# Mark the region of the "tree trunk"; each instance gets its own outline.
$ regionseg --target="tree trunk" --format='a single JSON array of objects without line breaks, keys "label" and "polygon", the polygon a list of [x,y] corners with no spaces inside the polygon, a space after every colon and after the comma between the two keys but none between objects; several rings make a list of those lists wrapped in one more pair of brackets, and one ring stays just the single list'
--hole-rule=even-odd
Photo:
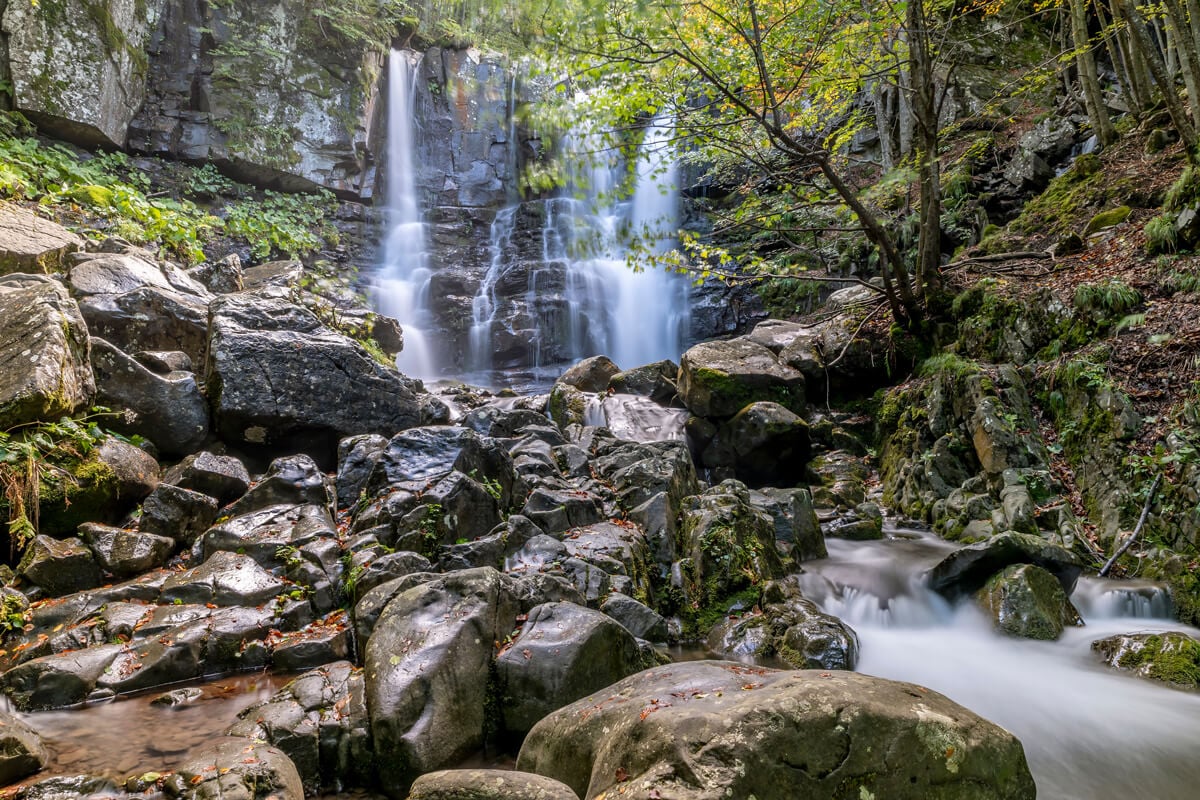
[{"label": "tree trunk", "polygon": [[1179,57],[1185,85],[1188,95],[1188,106],[1193,124],[1200,119],[1200,66],[1196,49],[1191,42],[1190,29],[1183,9],[1178,0],[1164,0],[1164,7],[1166,11],[1168,26],[1168,34],[1172,40]]},{"label": "tree trunk", "polygon": [[1086,0],[1070,0],[1070,10],[1072,37],[1075,47],[1075,58],[1086,111],[1092,127],[1101,145],[1107,146],[1116,141],[1117,136],[1111,122],[1099,83],[1098,74],[1091,41],[1088,33]]},{"label": "tree trunk", "polygon": [[[1127,51],[1118,31],[1113,30],[1110,21],[1106,18],[1104,4],[1098,0],[1094,5],[1096,15],[1102,30],[1103,39],[1116,75],[1118,86],[1122,99],[1129,111],[1133,112],[1135,116],[1140,113],[1142,106],[1132,84]],[[1116,18],[1114,14],[1114,23]]]},{"label": "tree trunk", "polygon": [[1156,84],[1160,87],[1165,104],[1184,145],[1189,162],[1195,162],[1197,138],[1195,129],[1189,120],[1173,83],[1169,78],[1162,60],[1145,26],[1143,19],[1130,0],[1119,0],[1128,21],[1135,49],[1140,52]]},{"label": "tree trunk", "polygon": [[920,223],[916,273],[918,297],[928,303],[941,289],[940,263],[941,253],[940,219],[941,215],[939,156],[938,152],[939,126],[934,70],[923,0],[909,0],[906,13],[906,25],[909,43],[909,69],[915,125],[914,148],[918,168],[920,203]]}]

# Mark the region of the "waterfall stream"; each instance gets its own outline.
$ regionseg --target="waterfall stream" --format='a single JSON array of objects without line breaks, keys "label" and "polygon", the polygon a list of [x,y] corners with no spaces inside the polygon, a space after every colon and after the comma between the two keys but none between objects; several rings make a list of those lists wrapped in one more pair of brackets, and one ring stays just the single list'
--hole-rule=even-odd
[{"label": "waterfall stream", "polygon": [[802,583],[806,595],[856,629],[862,646],[858,671],[928,686],[1013,732],[1022,742],[1041,797],[1057,800],[1124,800],[1131,797],[1177,800],[1194,798],[1200,779],[1200,761],[1195,758],[1195,744],[1200,741],[1200,697],[1109,670],[1090,652],[1090,642],[1110,635],[1142,631],[1184,630],[1195,636],[1198,632],[1170,620],[1170,605],[1163,590],[1148,584],[1081,578],[1072,598],[1085,620],[1085,627],[1070,628],[1055,643],[1016,639],[996,633],[981,611],[969,603],[954,607],[922,585],[920,575],[955,547],[929,535],[906,533],[874,543],[827,539],[829,559],[805,563]]},{"label": "waterfall stream", "polygon": [[416,130],[414,110],[415,84],[414,76],[419,60],[413,61],[404,51],[392,50],[388,62],[387,172],[386,177],[387,203],[387,230],[383,243],[382,267],[376,280],[375,305],[381,312],[400,320],[404,334],[404,347],[397,359],[397,367],[406,374],[421,378],[433,376],[438,363],[428,333],[432,319],[429,292],[431,272],[429,266],[428,235],[418,199],[413,158]]}]

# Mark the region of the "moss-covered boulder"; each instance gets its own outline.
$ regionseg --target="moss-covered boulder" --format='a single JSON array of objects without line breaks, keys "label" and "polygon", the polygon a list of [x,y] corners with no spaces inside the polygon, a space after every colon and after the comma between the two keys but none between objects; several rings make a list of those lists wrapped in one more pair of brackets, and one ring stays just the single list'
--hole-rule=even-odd
[{"label": "moss-covered boulder", "polygon": [[738,338],[725,341],[706,342],[691,347],[681,358],[678,385],[679,394],[685,406],[697,416],[722,418],[733,416],[751,403],[762,401],[776,402],[796,414],[802,414],[805,409],[805,378],[799,371],[781,363],[770,349],[747,338]]},{"label": "moss-covered boulder", "polygon": [[0,277],[0,431],[40,420],[52,421],[89,405],[95,393],[95,384],[88,361],[89,353],[88,330],[77,305],[61,284],[47,277],[16,273]]},{"label": "moss-covered boulder", "polygon": [[976,595],[976,601],[990,617],[997,629],[1012,636],[1044,640],[1057,640],[1065,627],[1083,625],[1082,619],[1066,595],[1057,579],[1045,569],[1029,564],[1011,565],[993,576]]},{"label": "moss-covered boulder", "polygon": [[704,661],[674,664],[641,672],[548,716],[531,731],[520,751],[516,767],[562,781],[581,797],[676,798],[715,800],[730,798],[841,800],[872,797],[898,800],[939,797],[966,800],[1033,800],[1036,790],[1020,743],[1008,732],[929,689],[850,672],[786,671],[752,668],[733,662]]},{"label": "moss-covered boulder", "polygon": [[980,589],[996,574],[1015,564],[1031,564],[1041,567],[1052,575],[1067,595],[1072,591],[1083,568],[1082,560],[1069,550],[1037,536],[1009,531],[982,542],[964,547],[951,553],[930,569],[924,577],[932,590],[951,598],[955,598],[972,594]]},{"label": "moss-covered boulder", "polygon": [[1094,641],[1091,646],[1107,665],[1118,670],[1130,672],[1140,677],[1158,681],[1180,688],[1195,690],[1200,689],[1200,641],[1182,632],[1163,632],[1159,633],[1138,633],[1113,636]]},{"label": "moss-covered boulder", "polygon": [[1096,213],[1089,221],[1084,232],[1087,236],[1122,223],[1129,217],[1131,210],[1129,206],[1124,205]]}]

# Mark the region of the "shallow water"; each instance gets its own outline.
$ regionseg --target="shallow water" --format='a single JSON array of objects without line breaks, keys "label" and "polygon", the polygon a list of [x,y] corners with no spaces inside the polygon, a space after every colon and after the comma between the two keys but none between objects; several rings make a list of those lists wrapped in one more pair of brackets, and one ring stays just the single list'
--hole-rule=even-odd
[{"label": "shallow water", "polygon": [[[45,769],[30,778],[36,780],[56,775],[92,774],[122,781],[130,775],[153,771],[161,772],[175,768],[207,743],[222,736],[243,709],[267,699],[296,676],[259,672],[229,676],[205,682],[160,688],[145,694],[92,704],[81,708],[17,714],[44,738],[50,757]],[[176,706],[155,706],[150,702],[163,692],[183,686],[196,686],[204,692],[198,700]]]},{"label": "shallow water", "polygon": [[970,605],[953,608],[921,585],[919,575],[953,547],[924,534],[904,534],[910,538],[863,543],[828,539],[829,559],[805,564],[805,594],[856,629],[861,641],[860,672],[920,684],[945,695],[1013,732],[1022,742],[1042,800],[1124,800],[1135,797],[1158,800],[1191,800],[1200,794],[1200,759],[1195,758],[1200,739],[1200,697],[1108,670],[1090,652],[1090,641],[1113,634],[1171,629],[1199,633],[1168,618],[1169,604],[1160,589],[1146,582],[1081,579],[1073,597],[1086,622],[1085,627],[1069,629],[1057,643],[1022,640],[996,634],[983,614]]}]

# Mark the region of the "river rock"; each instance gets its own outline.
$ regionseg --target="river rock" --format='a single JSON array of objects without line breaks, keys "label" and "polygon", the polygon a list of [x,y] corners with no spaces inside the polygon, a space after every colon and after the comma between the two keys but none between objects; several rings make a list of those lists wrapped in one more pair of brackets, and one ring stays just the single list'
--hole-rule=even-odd
[{"label": "river rock", "polygon": [[161,592],[161,601],[165,603],[212,603],[219,606],[242,606],[252,608],[263,604],[288,591],[283,582],[266,571],[247,555],[220,550],[198,567],[174,574],[164,582]]},{"label": "river rock", "polygon": [[338,447],[338,459],[336,483],[337,508],[348,508],[360,499],[373,469],[381,454],[388,445],[388,439],[377,434],[366,434],[346,438],[340,441]]},{"label": "river rock", "polygon": [[647,397],[657,403],[664,405],[669,404],[676,396],[676,384],[679,368],[673,361],[663,360],[614,374],[609,380],[607,390],[612,393],[637,395]]},{"label": "river rock", "polygon": [[182,779],[183,791],[178,795],[181,800],[304,800],[303,783],[295,765],[282,751],[274,747],[237,738],[230,738],[215,745],[211,745],[179,767],[175,772]]},{"label": "river rock", "polygon": [[179,455],[193,452],[201,446],[209,434],[209,408],[191,372],[172,372],[165,376],[155,374],[137,361],[103,339],[93,338],[91,342],[91,362],[97,388],[97,401],[120,414],[106,424],[114,430],[127,436],[138,435],[153,441],[163,455]]},{"label": "river rock", "polygon": [[775,523],[775,540],[790,546],[792,557],[802,561],[827,557],[827,551],[824,536],[817,518],[811,493],[807,488],[766,488],[749,493],[751,504],[771,515]]},{"label": "river rock", "polygon": [[208,495],[214,498],[223,506],[246,492],[250,485],[250,476],[246,468],[236,457],[218,455],[205,451],[184,458],[180,463],[168,470],[164,477],[164,482]]},{"label": "river rock", "polygon": [[1053,640],[1059,638],[1065,626],[1081,626],[1083,622],[1078,612],[1067,597],[1057,579],[1046,570],[1030,564],[1015,564],[1009,566],[989,579],[987,583],[976,595],[976,601],[992,619],[997,629],[1013,636],[1036,639]]},{"label": "river rock", "polygon": [[702,800],[732,797],[765,800],[863,797],[896,798],[956,797],[1032,800],[1036,792],[1021,745],[1011,734],[936,693],[916,686],[849,672],[778,671],[710,661],[680,663],[646,670],[551,714],[531,730],[520,752],[516,768],[561,780],[583,798],[617,795],[644,800],[658,796]]},{"label": "river rock", "polygon": [[605,517],[601,503],[595,496],[585,491],[539,487],[529,494],[521,514],[533,521],[540,528],[550,534],[558,533],[572,529],[589,525],[602,521]]},{"label": "river rock", "polygon": [[304,673],[267,700],[242,710],[228,734],[264,742],[279,748],[295,764],[307,792],[317,794],[322,787],[365,786],[372,782],[372,755],[369,724],[364,696],[363,671],[346,661],[339,661]]},{"label": "river rock", "polygon": [[59,708],[80,703],[86,699],[104,672],[125,646],[121,644],[111,644],[64,652],[35,658],[8,670],[0,676],[0,686],[19,710],[28,711]]},{"label": "river rock", "polygon": [[496,660],[496,669],[503,693],[502,710],[505,729],[522,734],[551,712],[640,670],[643,666],[638,645],[631,633],[605,614],[570,603],[550,603],[534,608],[512,645]]},{"label": "river rock", "polygon": [[558,382],[572,386],[584,392],[597,393],[605,391],[609,385],[610,379],[620,372],[620,368],[607,356],[599,355],[582,360],[571,367],[558,378]]},{"label": "river rock", "polygon": [[1169,684],[1175,687],[1193,690],[1200,689],[1200,640],[1179,631],[1168,631],[1159,633],[1137,633],[1112,636],[1094,641],[1091,647],[1102,659],[1105,664],[1117,670],[1130,672],[1136,676]]},{"label": "river rock", "polygon": [[588,396],[575,386],[559,381],[552,387],[549,400],[548,411],[550,417],[559,427],[564,429],[570,425],[587,425]]},{"label": "river rock", "polygon": [[141,531],[171,538],[183,546],[191,546],[200,535],[212,525],[218,514],[218,502],[212,496],[163,482],[144,500],[138,526]]},{"label": "river rock", "polygon": [[699,417],[731,417],[752,402],[771,401],[779,403],[794,413],[801,414],[805,409],[805,379],[801,373],[779,362],[769,348],[745,338],[700,343],[689,349],[681,358],[678,385],[679,395],[687,408]]},{"label": "river rock", "polygon": [[48,753],[39,735],[20,719],[8,713],[0,712],[0,784],[8,785],[40,770],[48,761]]},{"label": "river rock", "polygon": [[442,476],[452,471],[467,441],[478,437],[471,429],[455,426],[424,427],[403,431],[393,436],[374,463],[367,485],[368,492],[374,493],[386,487],[407,482],[425,482]]},{"label": "river rock", "polygon": [[80,526],[80,534],[91,549],[100,567],[118,578],[131,577],[164,565],[171,555],[175,547],[175,539],[144,532],[125,530],[94,523],[86,523]]},{"label": "river rock", "polygon": [[222,296],[212,303],[209,365],[209,397],[217,430],[228,440],[272,447],[289,447],[333,459],[337,441],[346,436],[365,433],[389,435],[420,423],[420,408],[410,380],[380,365],[358,343],[325,327],[312,313],[281,298],[241,293]]},{"label": "river rock", "polygon": [[666,620],[657,612],[635,599],[619,593],[612,593],[600,607],[600,611],[617,621],[636,638],[654,642],[665,642],[668,637],[668,626]]},{"label": "river rock", "polygon": [[205,262],[187,271],[188,276],[205,286],[210,291],[215,294],[224,294],[242,291],[244,287],[242,262],[239,256],[235,253],[216,261]]},{"label": "river rock", "polygon": [[54,222],[31,213],[18,206],[7,203],[0,203],[0,275],[15,272],[38,273],[51,273],[60,270],[64,265],[66,255],[81,248],[84,243],[80,237]]},{"label": "river rock", "polygon": [[1082,561],[1071,551],[1033,535],[1007,531],[986,541],[966,546],[948,555],[926,573],[926,581],[933,590],[952,599],[977,592],[995,574],[1013,564],[1032,564],[1047,570],[1057,579],[1066,595],[1070,595],[1083,568]]},{"label": "river rock", "polygon": [[245,514],[259,509],[282,504],[312,504],[329,510],[333,510],[335,494],[333,485],[310,456],[301,454],[277,458],[272,461],[266,473],[240,498],[227,509],[230,515]]},{"label": "river rock", "polygon": [[407,800],[579,800],[575,792],[560,782],[538,775],[506,770],[465,769],[433,772],[422,776],[414,783]]},{"label": "river rock", "polygon": [[299,549],[323,537],[334,541],[338,536],[326,506],[313,504],[295,505],[287,503],[272,505],[232,517],[209,528],[198,540],[195,548],[205,560],[218,552],[227,551],[248,555],[266,569],[284,568],[290,560],[300,559]]},{"label": "river rock", "polygon": [[506,577],[488,567],[449,574],[435,581],[419,585],[393,598],[380,615],[365,649],[366,694],[380,781],[391,796],[401,797],[419,774],[447,767],[482,746],[487,730],[488,678],[494,643],[507,636],[514,625],[519,606]]},{"label": "river rock", "polygon": [[741,409],[732,419],[723,424],[701,458],[705,466],[714,469],[725,468],[740,480],[752,486],[770,486],[789,487],[803,482],[810,451],[810,439],[808,424],[797,415],[775,402],[754,402]]},{"label": "river rock", "polygon": [[38,535],[28,544],[15,573],[51,596],[59,596],[99,586],[101,581],[100,569],[92,553],[80,538],[54,539],[45,535]]},{"label": "river rock", "polygon": [[17,274],[0,276],[0,431],[40,420],[52,421],[90,405],[95,392],[95,385],[89,364],[88,330],[77,306],[60,283],[49,277]]}]

